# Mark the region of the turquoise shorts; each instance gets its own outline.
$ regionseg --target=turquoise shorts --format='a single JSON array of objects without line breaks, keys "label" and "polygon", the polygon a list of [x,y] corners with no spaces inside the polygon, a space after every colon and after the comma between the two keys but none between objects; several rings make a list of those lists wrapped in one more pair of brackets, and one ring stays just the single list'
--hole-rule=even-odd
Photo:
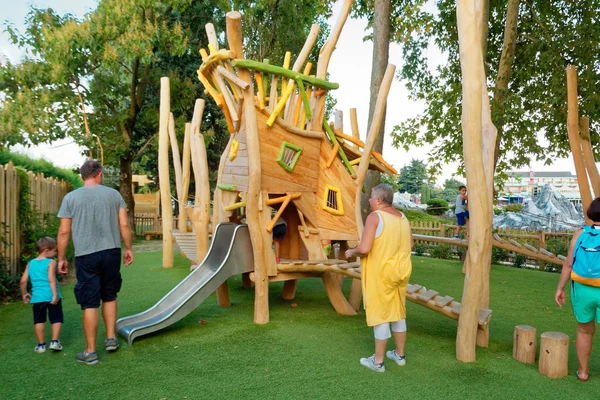
[{"label": "turquoise shorts", "polygon": [[595,318],[597,323],[600,323],[600,287],[591,286],[572,281],[571,290],[571,300],[574,313],[577,321],[582,324],[592,322]]}]

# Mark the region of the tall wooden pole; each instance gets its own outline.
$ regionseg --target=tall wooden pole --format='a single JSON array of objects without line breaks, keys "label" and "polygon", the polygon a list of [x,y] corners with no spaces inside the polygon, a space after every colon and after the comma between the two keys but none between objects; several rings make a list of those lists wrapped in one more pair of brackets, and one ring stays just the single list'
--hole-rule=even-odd
[{"label": "tall wooden pole", "polygon": [[187,200],[189,192],[191,152],[190,136],[191,132],[191,123],[186,123],[185,125],[183,149],[182,172],[182,186],[179,199],[179,211],[178,228],[180,232],[187,232]]},{"label": "tall wooden pole", "polygon": [[577,87],[577,74],[575,66],[570,65],[566,67],[567,81],[567,97],[568,105],[567,130],[578,182],[586,224],[590,224],[593,222],[587,216],[585,212],[588,208],[592,200],[591,192],[585,167],[583,157],[579,136],[578,98]]},{"label": "tall wooden pole", "polygon": [[473,362],[477,358],[475,353],[478,323],[478,314],[483,288],[483,269],[490,260],[484,260],[485,237],[491,236],[487,221],[490,211],[487,202],[488,197],[485,171],[482,154],[482,96],[485,77],[481,41],[481,22],[483,11],[483,2],[476,0],[457,0],[457,20],[462,77],[462,114],[463,148],[469,193],[470,228],[468,253],[469,267],[466,272],[462,300],[462,307],[458,325],[456,348],[456,359],[465,362]]},{"label": "tall wooden pole", "polygon": [[193,212],[193,222],[196,239],[197,255],[197,262],[200,263],[208,251],[209,242],[208,237],[210,217],[210,190],[208,168],[206,148],[203,135],[199,131],[205,103],[204,99],[197,99],[191,129],[191,146],[192,164],[195,180],[195,204]]},{"label": "tall wooden pole", "polygon": [[589,118],[584,116],[580,119],[581,133],[581,143],[586,169],[591,182],[594,193],[592,198],[600,197],[600,175],[595,162],[595,158],[592,149],[591,139],[589,129]]},{"label": "tall wooden pole", "polygon": [[175,174],[176,187],[177,199],[181,198],[182,174],[181,156],[180,153],[176,135],[174,118],[172,113],[170,113],[169,120],[168,128],[171,147]]},{"label": "tall wooden pole", "polygon": [[[276,269],[275,257],[271,249],[272,243],[271,236],[267,234],[265,225],[260,222],[265,219],[262,214],[269,213],[269,207],[263,207],[262,203],[268,199],[261,199],[261,174],[260,151],[256,113],[254,102],[254,90],[249,70],[243,69],[238,70],[239,77],[250,85],[242,91],[244,102],[243,111],[247,145],[249,173],[246,203],[246,217],[253,247],[253,254],[255,270],[255,295],[254,322],[260,324],[269,323],[268,290],[268,269]],[[242,41],[242,28],[241,13],[234,11],[226,14],[226,29],[230,50],[234,51],[236,58],[243,58]]]},{"label": "tall wooden pole", "polygon": [[169,78],[163,76],[161,79],[159,121],[159,156],[158,160],[159,168],[159,182],[161,197],[161,208],[163,239],[163,255],[162,264],[164,268],[173,268],[173,262],[172,212],[169,171],[169,139],[168,128],[170,113],[170,93]]}]

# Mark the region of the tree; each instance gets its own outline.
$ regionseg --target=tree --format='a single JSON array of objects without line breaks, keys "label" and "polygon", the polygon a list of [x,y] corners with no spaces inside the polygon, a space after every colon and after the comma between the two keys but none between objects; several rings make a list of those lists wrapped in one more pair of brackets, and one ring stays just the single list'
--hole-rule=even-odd
[{"label": "tree", "polygon": [[[105,163],[118,165],[120,170],[120,190],[129,208],[133,209],[131,177],[133,169],[155,176],[159,93],[159,77],[169,75],[172,95],[171,106],[179,128],[191,119],[194,99],[202,96],[203,89],[195,77],[200,60],[198,49],[207,45],[204,23],[212,22],[224,32],[224,12],[230,9],[230,3],[225,1],[166,0],[150,2],[143,0],[101,0],[97,9],[79,20],[69,15],[61,17],[52,10],[32,9],[27,18],[25,32],[21,33],[12,27],[6,27],[14,43],[30,49],[27,58],[17,65],[7,65],[0,69],[0,90],[4,100],[0,110],[0,144],[7,145],[22,142],[24,136],[30,145],[70,136],[79,144],[94,148],[101,145],[106,156]],[[328,14],[331,1],[314,1],[305,2],[267,1],[239,4],[246,14],[245,28],[262,34],[264,29],[260,14],[268,15],[269,7],[275,6],[278,11],[269,19],[274,25],[267,26],[275,44],[262,49],[261,56],[283,59],[282,49],[286,48],[297,54],[302,46],[310,25]],[[207,101],[201,128],[210,145],[207,150],[211,170],[216,171],[220,155],[229,139],[222,113],[212,101]],[[252,33],[248,43],[261,43],[260,38]]]},{"label": "tree", "polygon": [[465,186],[465,183],[456,179],[453,178],[445,180],[444,185],[444,189],[455,189],[457,192],[460,186]]},{"label": "tree", "polygon": [[[496,163],[500,170],[513,169],[527,164],[532,158],[550,164],[553,158],[566,156],[569,151],[568,139],[564,127],[566,119],[566,98],[565,67],[570,64],[578,66],[581,102],[580,113],[589,116],[593,122],[592,135],[597,142],[600,125],[600,97],[595,88],[600,78],[600,71],[596,67],[600,61],[597,45],[600,35],[593,22],[599,18],[600,11],[595,1],[536,1],[500,0],[489,2],[489,29],[485,51],[487,75],[496,79],[488,81],[488,91],[494,94],[491,101],[492,120],[498,129]],[[423,1],[398,1],[408,12],[407,17],[392,26],[392,38],[403,45],[404,64],[398,76],[406,83],[412,99],[424,102],[427,109],[420,115],[394,127],[394,144],[406,148],[431,142],[435,146],[428,161],[438,169],[444,164],[462,157],[461,106],[461,87],[455,0],[439,0],[435,12],[426,8]],[[428,43],[434,43],[448,58],[433,71],[428,68]],[[542,144],[537,135],[543,135],[548,144]]]},{"label": "tree", "polygon": [[400,186],[400,193],[408,192],[412,194],[420,193],[422,186],[427,180],[427,170],[425,165],[422,161],[413,159],[410,164],[402,168],[399,173],[398,183]]},{"label": "tree", "polygon": [[394,192],[398,192],[400,188],[400,186],[398,182],[398,175],[391,176],[385,173],[382,173],[380,177],[380,183],[382,184],[386,184],[391,186]]},{"label": "tree", "polygon": [[[392,0],[376,0],[371,2],[357,2],[354,8],[355,16],[368,16],[368,27],[372,27],[372,35],[366,37],[373,40],[373,49],[370,92],[369,112],[368,123],[368,130],[370,130],[375,109],[377,99],[383,78],[388,64],[389,56],[389,50]],[[380,183],[380,172],[369,170],[365,181],[366,193],[371,193],[372,188]],[[384,109],[383,118],[373,150],[381,153],[383,149],[385,126],[385,111]],[[361,199],[361,210],[364,219],[370,211],[367,195],[363,195]]]},{"label": "tree", "polygon": [[[187,0],[170,0],[151,2],[132,0],[102,0],[95,11],[78,20],[69,15],[60,18],[52,9],[43,10],[32,8],[27,18],[27,28],[22,35],[12,27],[7,28],[15,44],[30,49],[27,58],[18,65],[8,65],[3,69],[0,84],[4,100],[0,114],[0,132],[3,144],[11,144],[25,136],[27,143],[47,142],[67,136],[73,137],[78,143],[92,147],[92,136],[84,133],[89,130],[105,149],[105,154],[118,160],[120,172],[120,191],[129,208],[133,211],[132,181],[133,144],[141,133],[136,127],[145,105],[147,88],[154,76],[154,66],[159,58],[182,54],[188,50],[188,38],[176,16],[189,4]],[[130,221],[133,226],[133,217],[130,213]]]}]

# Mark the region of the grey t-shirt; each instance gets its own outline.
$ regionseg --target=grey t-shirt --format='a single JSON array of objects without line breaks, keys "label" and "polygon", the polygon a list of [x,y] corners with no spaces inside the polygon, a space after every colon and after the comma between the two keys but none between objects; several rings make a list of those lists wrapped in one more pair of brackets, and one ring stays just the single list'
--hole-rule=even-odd
[{"label": "grey t-shirt", "polygon": [[466,212],[465,203],[465,199],[464,201],[461,197],[463,196],[460,194],[458,194],[456,200],[455,214],[463,213]]},{"label": "grey t-shirt", "polygon": [[118,219],[119,209],[126,208],[126,204],[118,191],[102,185],[79,188],[69,193],[64,197],[58,214],[58,218],[70,218],[72,222],[71,232],[76,257],[90,254],[107,249],[121,248],[121,239]]}]

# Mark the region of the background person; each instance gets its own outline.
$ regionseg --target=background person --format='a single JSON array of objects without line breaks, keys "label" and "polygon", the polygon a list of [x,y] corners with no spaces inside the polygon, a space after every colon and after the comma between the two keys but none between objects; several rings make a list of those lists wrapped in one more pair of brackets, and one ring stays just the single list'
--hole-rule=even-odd
[{"label": "background person", "polygon": [[580,381],[587,381],[589,377],[589,361],[592,349],[592,343],[596,328],[596,323],[600,321],[599,311],[600,305],[600,197],[592,201],[587,211],[588,218],[593,221],[593,224],[575,232],[571,242],[567,258],[564,262],[561,274],[555,295],[555,301],[560,308],[566,303],[564,286],[571,277],[571,299],[573,311],[578,323],[576,339],[576,350],[579,363],[579,368],[576,373],[577,377]]},{"label": "background person", "polygon": [[133,262],[132,243],[132,233],[129,225],[126,204],[118,191],[102,185],[102,166],[97,160],[87,160],[81,168],[81,176],[84,182],[84,186],[67,194],[63,200],[57,217],[61,218],[58,237],[59,273],[67,274],[68,264],[66,258],[66,251],[71,232],[75,251],[75,262],[77,282],[74,289],[75,296],[83,311],[83,325],[87,348],[76,355],[76,359],[87,364],[96,364],[98,360],[96,349],[96,340],[99,318],[98,309],[102,302],[102,314],[106,330],[105,347],[107,351],[114,351],[120,346],[116,336],[117,297],[122,281],[120,272],[121,248],[121,237],[124,243],[123,262],[127,267]]},{"label": "background person", "polygon": [[466,223],[466,221],[469,217],[469,213],[466,208],[466,204],[468,199],[466,186],[459,186],[459,193],[457,196],[455,206],[455,213],[457,220],[457,226],[455,231],[454,238],[459,238],[459,234],[461,229]]},{"label": "background person", "polygon": [[[409,223],[404,214],[392,207],[393,191],[390,185],[381,184],[373,188],[369,203],[372,211],[367,218],[363,234],[358,247],[346,251],[346,259],[356,255],[361,256],[363,300],[366,313],[367,325],[373,327],[375,340],[375,355],[360,359],[360,364],[377,372],[385,372],[383,359],[385,355],[402,367],[406,362],[404,350],[406,338],[406,312],[405,301],[407,284],[412,271],[411,252],[413,241]],[[387,341],[393,333],[396,349],[385,353]]]}]

